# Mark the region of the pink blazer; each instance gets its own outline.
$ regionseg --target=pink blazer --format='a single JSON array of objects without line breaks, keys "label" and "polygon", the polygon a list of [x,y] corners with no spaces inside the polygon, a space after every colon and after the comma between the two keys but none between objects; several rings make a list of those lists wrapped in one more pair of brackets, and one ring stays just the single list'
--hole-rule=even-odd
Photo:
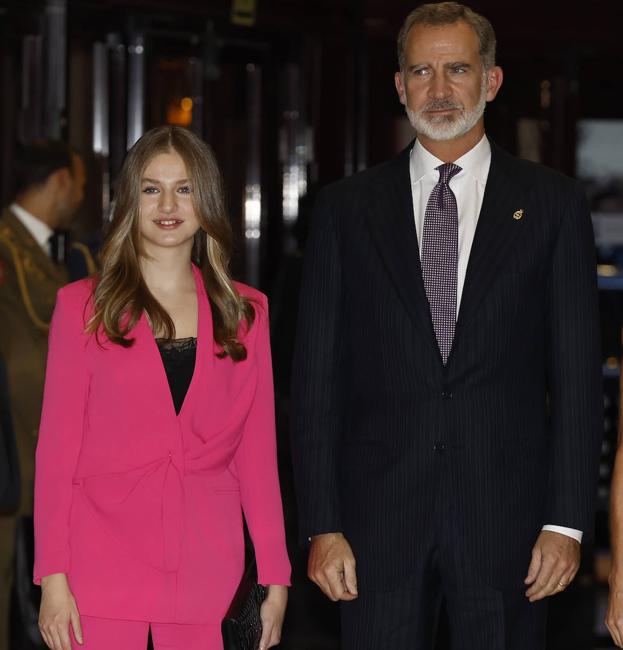
[{"label": "pink blazer", "polygon": [[248,332],[239,333],[247,348],[248,359],[237,363],[216,357],[210,305],[198,270],[194,268],[198,299],[198,342],[194,374],[180,414],[176,415],[159,350],[144,315],[132,333],[134,345],[127,349],[84,333],[85,319],[89,314],[92,283],[86,279],[60,289],[51,327],[43,409],[36,458],[35,503],[35,582],[52,573],[66,572],[81,614],[100,617],[183,623],[220,623],[242,575],[244,560],[242,510],[247,522],[256,552],[260,584],[290,584],[290,567],[286,549],[277,468],[272,377],[266,296],[248,286],[237,284],[238,291],[253,300],[257,318]]}]

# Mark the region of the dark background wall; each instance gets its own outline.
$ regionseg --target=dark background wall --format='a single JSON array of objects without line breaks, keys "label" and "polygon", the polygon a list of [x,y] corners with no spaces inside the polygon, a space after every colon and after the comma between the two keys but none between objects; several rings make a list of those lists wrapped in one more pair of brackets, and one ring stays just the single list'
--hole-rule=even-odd
[{"label": "dark background wall", "polygon": [[[98,238],[114,197],[114,182],[127,149],[144,130],[168,121],[185,124],[213,146],[224,175],[237,248],[233,262],[235,274],[270,293],[282,476],[289,537],[296,540],[296,505],[292,490],[287,438],[289,366],[296,315],[297,286],[306,221],[316,187],[392,157],[413,137],[394,89],[396,35],[403,19],[418,3],[405,0],[83,0],[0,1],[0,204],[11,201],[11,154],[16,143],[39,137],[65,138],[83,154],[89,173],[87,196],[75,226],[77,238]],[[581,4],[554,0],[478,0],[469,5],[490,18],[498,35],[498,62],[506,72],[503,88],[485,116],[489,136],[513,153],[548,164],[570,175],[576,175],[582,122],[588,119],[623,121],[623,94],[621,90],[623,3],[618,0],[598,0]],[[550,648],[587,648],[600,637],[607,648],[602,622],[607,568],[607,510],[609,473],[614,449],[623,312],[623,236],[599,243],[604,347],[605,437],[599,499],[597,562],[587,548],[586,572],[568,601],[552,608],[568,636],[551,640]],[[337,648],[337,615],[315,590],[293,590],[284,643],[285,648]],[[586,184],[595,212],[602,209],[598,196],[606,190],[615,231],[623,221],[623,154],[620,167],[606,185]],[[305,585],[304,554],[292,543],[296,585]]]},{"label": "dark background wall", "polygon": [[[283,251],[294,245],[290,229],[296,218],[298,198],[309,185],[323,184],[394,155],[411,135],[394,91],[395,37],[403,18],[417,3],[400,0],[238,0],[119,1],[52,0],[0,3],[0,201],[9,201],[11,151],[15,141],[50,134],[69,139],[86,156],[90,173],[89,194],[77,227],[81,235],[99,227],[114,192],[114,180],[126,149],[135,133],[181,116],[173,110],[185,96],[193,100],[191,127],[215,147],[228,185],[232,218],[241,243],[237,263],[241,273],[264,285],[272,280]],[[621,116],[619,82],[623,53],[620,42],[623,4],[613,1],[597,1],[580,8],[567,2],[473,1],[472,7],[490,17],[498,34],[498,59],[507,74],[501,93],[486,112],[489,136],[512,151],[529,155],[572,175],[575,171],[576,125],[580,118]],[[260,238],[251,233],[259,210]]]}]

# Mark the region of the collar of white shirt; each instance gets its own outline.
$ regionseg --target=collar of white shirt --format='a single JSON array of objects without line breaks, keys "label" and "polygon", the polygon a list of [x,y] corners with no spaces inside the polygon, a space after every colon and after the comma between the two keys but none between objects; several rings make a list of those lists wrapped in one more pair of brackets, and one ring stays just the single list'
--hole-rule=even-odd
[{"label": "collar of white shirt", "polygon": [[22,224],[28,231],[45,252],[49,255],[51,254],[49,238],[54,232],[49,226],[16,203],[12,203],[9,208]]},{"label": "collar of white shirt", "polygon": [[[486,184],[491,160],[491,146],[485,134],[482,139],[470,150],[454,162],[462,169],[461,174],[465,173],[471,175],[482,184]],[[411,151],[410,161],[411,183],[416,183],[428,174],[433,172],[440,165],[445,163],[425,149],[417,139]]]}]

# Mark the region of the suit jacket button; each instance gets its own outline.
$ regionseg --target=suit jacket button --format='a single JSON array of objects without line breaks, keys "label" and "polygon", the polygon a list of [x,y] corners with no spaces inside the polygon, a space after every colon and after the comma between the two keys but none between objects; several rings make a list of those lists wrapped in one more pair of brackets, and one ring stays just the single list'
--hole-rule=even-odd
[{"label": "suit jacket button", "polygon": [[442,399],[446,400],[452,398],[452,392],[448,391],[442,391],[441,395]]}]

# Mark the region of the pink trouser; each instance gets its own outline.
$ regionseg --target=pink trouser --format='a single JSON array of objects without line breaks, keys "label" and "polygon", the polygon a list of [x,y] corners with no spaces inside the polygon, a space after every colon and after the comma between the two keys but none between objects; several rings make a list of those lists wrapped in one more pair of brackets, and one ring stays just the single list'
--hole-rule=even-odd
[{"label": "pink trouser", "polygon": [[220,626],[216,625],[169,624],[138,621],[107,619],[81,616],[81,621],[84,643],[80,646],[72,636],[72,650],[146,650],[149,629],[151,629],[154,650],[223,650]]}]

